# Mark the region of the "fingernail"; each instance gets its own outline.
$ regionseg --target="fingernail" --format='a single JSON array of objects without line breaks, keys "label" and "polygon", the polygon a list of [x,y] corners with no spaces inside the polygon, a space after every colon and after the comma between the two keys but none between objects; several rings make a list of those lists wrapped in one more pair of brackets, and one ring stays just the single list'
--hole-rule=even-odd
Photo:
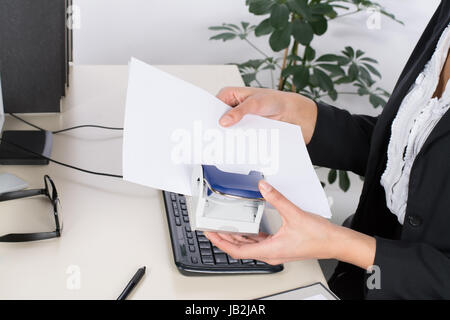
[{"label": "fingernail", "polygon": [[219,121],[222,126],[227,126],[231,124],[233,119],[230,115],[225,115],[221,117],[220,121]]},{"label": "fingernail", "polygon": [[271,191],[272,190],[272,186],[264,180],[260,180],[259,183],[259,187],[262,191],[266,193]]}]

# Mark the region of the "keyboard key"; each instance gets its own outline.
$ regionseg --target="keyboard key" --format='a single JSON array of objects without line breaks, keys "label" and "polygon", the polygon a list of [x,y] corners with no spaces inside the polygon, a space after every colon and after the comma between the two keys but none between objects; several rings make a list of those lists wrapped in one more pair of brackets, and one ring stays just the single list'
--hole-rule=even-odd
[{"label": "keyboard key", "polygon": [[186,232],[191,232],[192,231],[189,225],[186,225],[185,228]]},{"label": "keyboard key", "polygon": [[239,260],[235,259],[228,255],[227,256],[228,260],[230,264],[239,264]]},{"label": "keyboard key", "polygon": [[222,253],[223,254],[215,254],[215,258],[216,264],[226,264],[228,263],[226,255]]},{"label": "keyboard key", "polygon": [[176,217],[175,220],[175,222],[177,226],[181,226],[181,222],[180,218]]},{"label": "keyboard key", "polygon": [[196,250],[195,246],[191,245],[189,245],[189,251],[191,252],[195,252],[195,248]]},{"label": "keyboard key", "polygon": [[203,264],[214,265],[214,261],[212,256],[202,256],[202,258]]},{"label": "keyboard key", "polygon": [[177,209],[178,207],[177,203],[175,200],[173,203],[172,201],[172,205],[173,209]]},{"label": "keyboard key", "polygon": [[178,217],[180,216],[180,213],[178,209],[174,209],[173,211],[175,216]]},{"label": "keyboard key", "polygon": [[256,261],[256,265],[268,265],[266,263],[261,261],[255,260]]},{"label": "keyboard key", "polygon": [[186,247],[184,243],[180,243],[180,248],[182,256],[186,256],[187,254]]},{"label": "keyboard key", "polygon": [[200,251],[201,255],[204,256],[212,256],[212,252],[210,248],[201,248]]},{"label": "keyboard key", "polygon": [[186,232],[187,238],[188,238],[192,239],[193,237],[193,233],[191,232]]},{"label": "keyboard key", "polygon": [[255,263],[254,260],[250,259],[243,259],[241,260],[243,264],[247,264],[250,265]]},{"label": "keyboard key", "polygon": [[202,236],[201,237],[197,237],[198,241],[201,242],[205,242],[209,243],[210,242],[209,239],[205,238],[207,237]]},{"label": "keyboard key", "polygon": [[197,236],[203,236],[204,235],[203,231],[201,231],[197,230],[196,232]]},{"label": "keyboard key", "polygon": [[188,216],[188,211],[186,210],[182,210],[182,215],[184,216]]},{"label": "keyboard key", "polygon": [[187,206],[185,204],[181,204],[181,206],[180,206],[182,210],[187,210]]},{"label": "keyboard key", "polygon": [[187,216],[183,216],[183,221],[187,223],[188,221],[189,223],[189,217]]},{"label": "keyboard key", "polygon": [[170,196],[172,201],[176,201],[176,195],[173,193],[171,193]]},{"label": "keyboard key", "polygon": [[224,253],[222,250],[215,246],[213,248],[213,252],[216,254]]},{"label": "keyboard key", "polygon": [[190,245],[194,245],[194,240],[192,239],[188,239],[188,244]]},{"label": "keyboard key", "polygon": [[199,247],[202,249],[210,249],[211,247],[210,243],[208,242],[199,242]]},{"label": "keyboard key", "polygon": [[183,198],[182,198],[179,200],[180,204],[186,204],[186,200]]},{"label": "keyboard key", "polygon": [[191,259],[192,263],[197,264],[198,262],[198,258],[196,257],[191,257]]}]

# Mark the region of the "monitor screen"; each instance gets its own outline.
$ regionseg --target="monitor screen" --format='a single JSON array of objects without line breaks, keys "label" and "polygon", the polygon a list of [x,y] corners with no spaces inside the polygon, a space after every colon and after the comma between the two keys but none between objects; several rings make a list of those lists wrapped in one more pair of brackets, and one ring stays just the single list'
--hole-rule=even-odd
[{"label": "monitor screen", "polygon": [[4,114],[4,108],[2,92],[1,75],[0,76],[0,133],[2,130],[3,126],[5,117]]}]

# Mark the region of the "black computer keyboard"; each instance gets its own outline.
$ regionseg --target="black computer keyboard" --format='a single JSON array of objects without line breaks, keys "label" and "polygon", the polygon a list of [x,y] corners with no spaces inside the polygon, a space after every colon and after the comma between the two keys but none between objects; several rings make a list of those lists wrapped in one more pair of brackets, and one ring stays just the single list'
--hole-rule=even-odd
[{"label": "black computer keyboard", "polygon": [[192,231],[190,227],[188,212],[185,196],[165,191],[163,191],[163,194],[170,233],[174,258],[176,266],[181,273],[187,275],[215,274],[222,273],[226,274],[237,273],[249,274],[254,273],[274,273],[283,270],[283,265],[270,265],[263,262],[250,259],[234,259],[213,245],[204,235],[202,231]]}]

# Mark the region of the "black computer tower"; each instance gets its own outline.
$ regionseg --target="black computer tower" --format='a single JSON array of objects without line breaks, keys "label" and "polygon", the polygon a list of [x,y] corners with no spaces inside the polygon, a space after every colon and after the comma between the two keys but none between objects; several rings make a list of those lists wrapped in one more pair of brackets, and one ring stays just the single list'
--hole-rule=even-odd
[{"label": "black computer tower", "polygon": [[65,95],[65,91],[68,84],[69,63],[72,55],[72,30],[68,26],[68,9],[72,4],[72,0],[0,0],[0,75],[2,80],[4,104],[6,113],[26,113],[59,112],[61,97]]}]

